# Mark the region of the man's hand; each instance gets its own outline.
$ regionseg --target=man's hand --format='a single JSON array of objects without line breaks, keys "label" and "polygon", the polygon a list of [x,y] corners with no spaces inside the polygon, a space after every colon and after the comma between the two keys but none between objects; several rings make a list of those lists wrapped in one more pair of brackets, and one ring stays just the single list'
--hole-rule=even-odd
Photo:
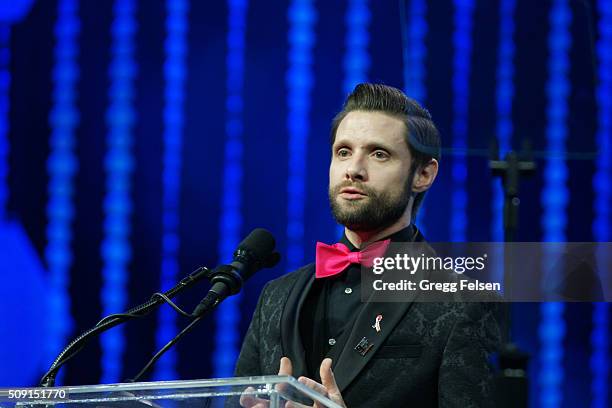
[{"label": "man's hand", "polygon": [[[320,367],[320,375],[322,384],[304,376],[299,377],[298,381],[320,394],[325,396],[341,406],[346,407],[339,389],[336,383],[332,368],[332,360],[329,358],[325,358]],[[254,393],[255,389],[250,387],[245,390],[245,394],[241,395],[240,402],[241,406],[247,408],[267,408],[269,405],[269,401],[264,399],[258,398],[252,395],[247,395],[247,393]],[[280,362],[280,366],[278,375],[292,375],[292,364],[290,358],[283,357]],[[287,402],[284,408],[308,408],[305,405],[294,402]],[[315,402],[311,408],[324,408],[319,403]]]},{"label": "man's hand", "polygon": [[[269,405],[269,400],[264,399],[256,397],[253,395],[247,395],[250,394],[254,394],[255,390],[253,387],[248,387],[241,396],[240,401],[240,405],[245,408],[267,408]],[[292,375],[292,364],[290,359],[286,357],[282,357],[280,362],[280,366],[279,370],[278,375]],[[276,388],[277,391],[281,391],[282,385],[277,385]]]},{"label": "man's hand", "polygon": [[[346,407],[339,389],[336,382],[332,369],[332,359],[328,358],[324,358],[320,367],[320,376],[322,384],[303,376],[298,378],[298,381],[312,389],[318,393],[325,396],[342,407]],[[285,408],[302,408],[304,405],[292,402],[288,402]],[[322,408],[324,407],[315,401],[313,408]]]}]

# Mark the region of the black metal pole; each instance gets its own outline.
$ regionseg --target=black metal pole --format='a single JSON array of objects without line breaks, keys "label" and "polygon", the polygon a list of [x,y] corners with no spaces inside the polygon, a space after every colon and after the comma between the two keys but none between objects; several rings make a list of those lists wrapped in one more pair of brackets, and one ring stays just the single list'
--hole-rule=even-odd
[{"label": "black metal pole", "polygon": [[[528,407],[528,382],[527,371],[528,355],[520,350],[511,340],[511,319],[512,275],[510,269],[512,254],[508,252],[511,246],[505,246],[504,251],[504,295],[508,300],[502,304],[504,319],[502,332],[503,342],[499,355],[500,372],[496,379],[496,385],[497,407]],[[503,223],[504,229],[504,239],[506,243],[514,242],[518,227],[520,199],[519,194],[520,175],[529,175],[535,171],[535,163],[530,160],[521,160],[515,152],[510,151],[503,160],[494,159],[490,161],[490,167],[493,171],[493,175],[501,178],[504,191]]]}]

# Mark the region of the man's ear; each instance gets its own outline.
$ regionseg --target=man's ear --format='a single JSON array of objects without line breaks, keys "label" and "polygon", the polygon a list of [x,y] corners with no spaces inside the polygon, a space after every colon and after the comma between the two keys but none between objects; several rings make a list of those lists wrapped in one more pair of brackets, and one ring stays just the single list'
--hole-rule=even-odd
[{"label": "man's ear", "polygon": [[412,187],[412,191],[416,193],[420,193],[425,191],[430,188],[434,181],[437,175],[438,171],[438,161],[432,158],[427,164],[417,169],[413,179]]}]

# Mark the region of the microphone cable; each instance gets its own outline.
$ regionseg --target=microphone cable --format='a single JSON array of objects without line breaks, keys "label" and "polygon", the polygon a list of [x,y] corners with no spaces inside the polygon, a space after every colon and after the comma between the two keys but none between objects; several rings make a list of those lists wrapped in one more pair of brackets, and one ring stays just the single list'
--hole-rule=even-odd
[{"label": "microphone cable", "polygon": [[55,383],[55,377],[60,368],[82,350],[85,345],[92,337],[120,324],[132,319],[144,316],[148,314],[163,303],[170,301],[170,306],[182,315],[192,317],[183,311],[169,299],[177,295],[187,288],[208,276],[210,272],[209,268],[201,267],[182,279],[179,283],[169,290],[163,293],[158,292],[153,295],[150,300],[129,310],[124,313],[113,314],[105,317],[101,320],[92,328],[84,332],[68,344],[56,358],[48,370],[41,379],[39,385],[43,387],[52,387]]},{"label": "microphone cable", "polygon": [[202,314],[195,318],[172,339],[157,352],[147,363],[141,370],[138,374],[131,379],[127,379],[126,382],[135,382],[139,380],[155,363],[159,358],[175,344],[185,335],[194,328],[198,322],[204,318],[205,314]]}]

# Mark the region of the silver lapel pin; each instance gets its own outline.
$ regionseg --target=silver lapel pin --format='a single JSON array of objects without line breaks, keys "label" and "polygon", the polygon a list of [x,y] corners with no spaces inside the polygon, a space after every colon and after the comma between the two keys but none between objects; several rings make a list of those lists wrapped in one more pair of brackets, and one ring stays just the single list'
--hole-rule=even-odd
[{"label": "silver lapel pin", "polygon": [[368,341],[366,337],[363,337],[361,340],[354,349],[361,355],[364,356],[370,351],[373,346],[373,344]]}]

